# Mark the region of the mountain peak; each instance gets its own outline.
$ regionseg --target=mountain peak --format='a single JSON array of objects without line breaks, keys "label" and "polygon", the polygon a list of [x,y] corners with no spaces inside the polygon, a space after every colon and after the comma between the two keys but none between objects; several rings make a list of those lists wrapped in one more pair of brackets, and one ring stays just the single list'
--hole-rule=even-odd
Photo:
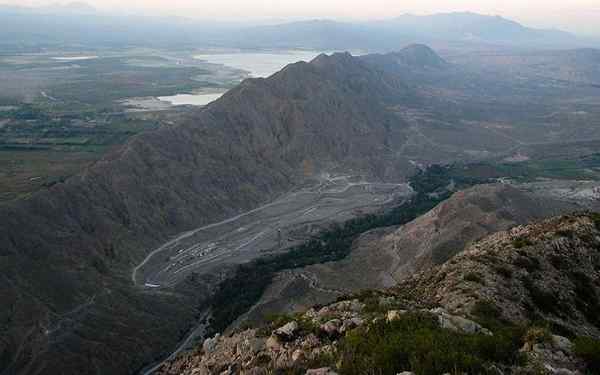
[{"label": "mountain peak", "polygon": [[428,46],[423,44],[411,44],[393,55],[396,57],[401,59],[403,63],[413,66],[441,68],[449,64],[432,49]]}]

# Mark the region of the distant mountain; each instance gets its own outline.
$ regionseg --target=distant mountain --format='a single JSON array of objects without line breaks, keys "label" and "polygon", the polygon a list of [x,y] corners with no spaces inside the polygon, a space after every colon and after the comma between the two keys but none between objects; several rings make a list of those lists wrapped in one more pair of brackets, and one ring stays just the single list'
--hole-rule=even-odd
[{"label": "distant mountain", "polygon": [[252,43],[258,46],[289,46],[320,48],[352,48],[370,50],[397,50],[400,46],[412,43],[444,43],[493,44],[511,46],[564,47],[584,46],[590,43],[564,31],[529,28],[507,18],[470,13],[444,13],[425,16],[405,15],[391,19],[368,22],[345,23],[325,20],[297,22],[278,25],[250,28],[244,31],[244,35],[251,36]]},{"label": "distant mountain", "polygon": [[424,16],[404,15],[390,20],[378,22],[375,26],[391,30],[404,34],[442,40],[511,44],[515,45],[535,43],[540,44],[547,44],[570,43],[576,42],[576,37],[566,32],[555,30],[547,30],[530,28],[508,19],[498,16],[490,16],[467,12],[461,13],[444,13]]},{"label": "distant mountain", "polygon": [[12,46],[15,50],[39,47],[119,47],[135,45],[161,47],[191,47],[214,46],[244,48],[305,48],[327,50],[357,50],[373,52],[395,51],[408,44],[421,43],[444,45],[451,43],[463,46],[492,45],[548,48],[553,47],[568,48],[595,46],[593,39],[583,39],[562,31],[529,28],[518,23],[501,17],[467,13],[449,13],[426,16],[405,15],[392,19],[369,22],[340,22],[328,20],[313,20],[275,25],[246,27],[241,25],[176,18],[115,15],[98,12],[86,3],[76,2],[70,4],[36,8],[0,6],[0,43],[6,52]]}]

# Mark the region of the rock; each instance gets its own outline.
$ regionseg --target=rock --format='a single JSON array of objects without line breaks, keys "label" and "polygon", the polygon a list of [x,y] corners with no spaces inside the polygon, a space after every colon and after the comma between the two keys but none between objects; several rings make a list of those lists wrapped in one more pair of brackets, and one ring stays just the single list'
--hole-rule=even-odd
[{"label": "rock", "polygon": [[396,375],[415,375],[415,373],[413,372],[406,371],[404,372],[399,373]]},{"label": "rock", "polygon": [[389,297],[383,297],[383,296],[379,298],[378,303],[381,307],[389,307],[393,306],[396,302],[396,298],[391,296]]},{"label": "rock", "polygon": [[407,312],[404,310],[391,310],[387,312],[386,318],[387,322],[391,322],[400,319],[401,315],[405,314]]},{"label": "rock", "polygon": [[555,368],[548,364],[544,364],[544,368],[549,374],[558,375],[577,375],[582,374],[578,371],[572,371],[568,369],[564,368]]},{"label": "rock", "polygon": [[297,322],[296,321],[292,321],[279,328],[273,332],[275,335],[282,339],[290,341],[290,340],[294,339],[295,335],[296,331],[297,332],[299,327]]},{"label": "rock", "polygon": [[329,367],[325,367],[323,368],[315,369],[311,369],[306,371],[306,375],[336,375],[338,374],[334,371],[332,371]]},{"label": "rock", "polygon": [[218,341],[221,335],[217,333],[213,338],[207,338],[203,343],[203,347],[202,345],[203,350],[205,353],[209,353],[213,352],[216,348]]},{"label": "rock", "polygon": [[311,333],[307,336],[304,339],[301,344],[302,348],[305,349],[311,349],[316,347],[320,345],[321,343],[318,337]]},{"label": "rock", "polygon": [[320,326],[321,331],[325,332],[326,334],[330,336],[334,336],[340,333],[340,328],[342,324],[340,320],[338,319],[333,319],[325,323]]},{"label": "rock", "polygon": [[355,300],[346,301],[342,301],[334,304],[330,306],[330,308],[336,311],[340,311],[361,312],[364,308],[364,304],[360,303],[359,301],[355,299]]},{"label": "rock", "polygon": [[267,370],[261,367],[255,367],[251,369],[246,371],[245,374],[248,375],[267,375]]},{"label": "rock", "polygon": [[271,335],[267,340],[265,344],[267,349],[270,350],[274,351],[278,351],[281,349],[282,345],[277,336],[273,335]]},{"label": "rock", "polygon": [[304,317],[308,319],[312,320],[318,317],[318,313],[314,308],[310,308],[309,310],[305,312]]},{"label": "rock", "polygon": [[344,333],[355,328],[360,326],[364,323],[363,319],[356,317],[354,318],[348,319],[344,320],[344,321],[340,329],[340,333]]},{"label": "rock", "polygon": [[300,361],[304,359],[305,357],[304,351],[298,349],[293,352],[291,357],[293,362],[295,363]]},{"label": "rock", "polygon": [[443,309],[437,308],[429,311],[437,316],[441,328],[472,334],[477,334],[479,333],[487,335],[493,335],[492,332],[473,321],[462,317],[458,316],[451,315]]},{"label": "rock", "polygon": [[572,352],[573,345],[571,341],[567,338],[560,336],[556,335],[552,335],[552,344],[555,348],[560,350],[566,354],[571,354]]}]

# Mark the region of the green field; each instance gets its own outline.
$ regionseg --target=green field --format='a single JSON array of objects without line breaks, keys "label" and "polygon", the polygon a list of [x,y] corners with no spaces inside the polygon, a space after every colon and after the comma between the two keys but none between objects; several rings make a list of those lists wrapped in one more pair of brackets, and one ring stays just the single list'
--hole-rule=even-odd
[{"label": "green field", "polygon": [[123,143],[133,135],[160,127],[164,122],[174,122],[189,109],[176,107],[160,111],[133,112],[121,101],[132,98],[165,96],[207,89],[228,89],[240,80],[245,73],[192,59],[190,51],[121,50],[103,52],[98,58],[74,61],[55,60],[52,56],[62,56],[61,52],[42,54],[3,56],[0,60],[0,203],[23,197],[75,174],[99,158],[110,148]]}]

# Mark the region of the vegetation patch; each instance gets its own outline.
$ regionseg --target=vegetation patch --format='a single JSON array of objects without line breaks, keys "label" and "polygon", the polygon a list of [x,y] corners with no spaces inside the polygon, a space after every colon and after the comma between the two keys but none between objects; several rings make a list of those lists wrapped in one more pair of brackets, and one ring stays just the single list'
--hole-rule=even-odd
[{"label": "vegetation patch", "polygon": [[574,350],[575,354],[586,362],[587,369],[590,374],[596,374],[600,373],[600,340],[593,339],[588,337],[578,337],[574,342]]},{"label": "vegetation patch", "polygon": [[547,328],[543,327],[533,327],[528,329],[524,337],[524,341],[531,344],[535,344],[550,343],[552,340],[552,333]]},{"label": "vegetation patch", "polygon": [[519,249],[529,246],[530,246],[534,245],[532,241],[525,237],[520,237],[515,239],[512,242],[514,248]]},{"label": "vegetation patch", "polygon": [[523,281],[524,285],[528,292],[533,302],[541,311],[546,313],[555,314],[560,311],[560,302],[557,296],[551,291],[547,291],[540,289],[529,277],[525,277]]},{"label": "vegetation patch", "polygon": [[575,289],[575,304],[578,310],[583,313],[587,320],[596,325],[600,325],[600,301],[596,292],[592,281],[590,277],[584,273],[578,271],[570,274],[570,278],[574,285]]},{"label": "vegetation patch", "polygon": [[541,270],[541,265],[538,259],[534,258],[531,258],[523,256],[519,256],[514,260],[513,264],[518,267],[527,270],[527,272],[532,273]]},{"label": "vegetation patch", "polygon": [[463,279],[466,281],[471,282],[479,283],[480,284],[484,284],[484,282],[483,278],[481,274],[476,272],[470,272],[466,274]]},{"label": "vegetation patch", "polygon": [[479,323],[486,327],[492,328],[504,325],[501,309],[492,301],[486,300],[478,300],[474,305],[471,311],[471,315],[473,315]]},{"label": "vegetation patch", "polygon": [[365,328],[360,328],[351,332],[340,342],[339,352],[342,374],[395,374],[405,371],[412,371],[419,375],[449,373],[464,373],[481,374],[492,373],[488,366],[492,363],[511,365],[519,362],[518,350],[522,344],[522,334],[521,330],[507,329],[495,331],[493,336],[464,334],[440,328],[435,318],[429,313],[409,313],[392,322],[379,321]]},{"label": "vegetation patch", "polygon": [[508,279],[512,278],[513,274],[513,271],[509,268],[505,266],[499,265],[497,266],[495,266],[494,269],[498,274],[507,279]]}]

